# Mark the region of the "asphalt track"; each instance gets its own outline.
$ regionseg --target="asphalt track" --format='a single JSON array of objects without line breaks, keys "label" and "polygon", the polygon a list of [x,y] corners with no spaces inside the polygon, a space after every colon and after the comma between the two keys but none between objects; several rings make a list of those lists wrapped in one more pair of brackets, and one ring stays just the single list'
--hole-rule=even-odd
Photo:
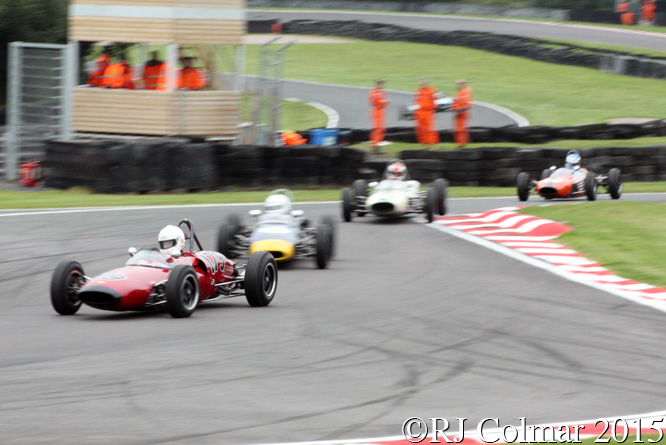
[{"label": "asphalt track", "polygon": [[[6,252],[2,261],[0,303],[0,442],[10,444],[153,444],[243,444],[400,435],[400,425],[409,417],[468,417],[472,426],[482,417],[499,417],[503,423],[519,424],[517,418],[525,415],[530,423],[571,420],[663,410],[666,391],[664,380],[666,322],[662,313],[552,275],[408,219],[391,222],[365,218],[338,225],[338,254],[330,269],[321,271],[305,261],[281,271],[278,295],[269,308],[252,309],[241,299],[201,306],[190,319],[176,320],[164,313],[106,313],[85,307],[74,317],[58,316],[49,305],[48,286],[52,271],[60,259],[78,259],[91,276],[124,263],[127,247],[152,244],[160,228],[185,216],[193,219],[204,246],[212,246],[219,221],[229,212],[245,212],[254,206],[200,206],[192,207],[0,212],[0,240]],[[515,198],[451,200],[450,211],[458,213],[518,204]],[[332,214],[339,218],[339,203],[300,205],[312,218]],[[627,200],[666,202],[664,193],[623,196]]]},{"label": "asphalt track", "polygon": [[268,10],[250,10],[247,18],[251,20],[263,20],[277,18],[283,21],[299,19],[332,20],[357,20],[376,23],[392,24],[427,30],[448,31],[464,30],[549,39],[559,39],[592,43],[624,46],[661,51],[666,47],[666,34],[653,33],[644,31],[597,26],[509,19],[497,19],[419,14],[393,14],[373,12],[339,11],[290,11]]},{"label": "asphalt track", "polygon": [[[372,128],[368,98],[369,88],[325,84],[288,80],[284,80],[283,85],[283,97],[300,99],[310,102],[318,102],[332,108],[339,113],[340,117],[338,128]],[[523,126],[527,123],[526,119],[506,109],[489,104],[475,103],[473,107],[470,126],[499,127],[510,125],[518,125]],[[415,125],[409,120],[398,120],[399,108],[415,101],[412,93],[388,90],[387,97],[391,103],[386,114],[386,127]],[[453,113],[437,113],[437,128],[443,130],[452,128]],[[251,77],[249,85],[253,85]]]}]

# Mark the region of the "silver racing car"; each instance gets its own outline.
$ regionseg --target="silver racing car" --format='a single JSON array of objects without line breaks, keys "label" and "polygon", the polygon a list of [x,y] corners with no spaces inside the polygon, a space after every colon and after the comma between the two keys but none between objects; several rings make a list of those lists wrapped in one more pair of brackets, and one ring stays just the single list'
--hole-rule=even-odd
[{"label": "silver racing car", "polygon": [[311,220],[305,218],[303,210],[292,210],[293,196],[290,190],[280,189],[272,192],[265,201],[263,210],[256,209],[249,212],[251,223],[243,225],[239,214],[231,214],[225,223],[220,226],[218,233],[218,251],[229,258],[247,256],[259,251],[269,251],[278,263],[283,263],[300,258],[313,258],[320,269],[325,269],[335,253],[335,224],[333,218],[329,216],[323,217],[320,223],[315,225]]}]

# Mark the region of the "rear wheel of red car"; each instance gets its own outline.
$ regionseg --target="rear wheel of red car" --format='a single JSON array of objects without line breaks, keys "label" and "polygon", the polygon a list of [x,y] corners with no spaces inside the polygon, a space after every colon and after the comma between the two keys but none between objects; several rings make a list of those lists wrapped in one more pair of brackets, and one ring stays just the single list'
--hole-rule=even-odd
[{"label": "rear wheel of red car", "polygon": [[520,201],[527,201],[529,197],[529,189],[530,178],[529,174],[525,172],[520,172],[517,178],[517,191],[518,197]]},{"label": "rear wheel of red car", "polygon": [[354,198],[352,189],[348,187],[342,189],[342,208],[343,218],[345,222],[350,222],[352,219],[352,213],[354,205],[353,204]]},{"label": "rear wheel of red car", "polygon": [[593,172],[588,172],[585,178],[585,188],[587,199],[590,201],[595,201],[597,194],[597,183],[596,176]]},{"label": "rear wheel of red car", "polygon": [[273,256],[269,252],[263,251],[252,253],[246,266],[244,285],[247,300],[251,307],[264,307],[269,305],[275,296],[278,280],[278,271],[277,264]]},{"label": "rear wheel of red car", "polygon": [[60,315],[73,315],[80,309],[82,302],[77,298],[77,293],[80,288],[85,282],[84,272],[82,267],[78,262],[70,261],[62,261],[56,268],[53,274],[51,284],[51,301],[54,308]]},{"label": "rear wheel of red car", "polygon": [[611,198],[615,200],[620,198],[622,193],[622,184],[621,173],[620,169],[616,168],[612,168],[609,172],[607,182],[608,180],[608,190]]},{"label": "rear wheel of red car", "polygon": [[166,285],[165,295],[166,297],[166,310],[175,318],[187,318],[193,313],[197,306],[199,299],[199,281],[196,273],[193,267],[181,264],[175,266],[172,270]]}]

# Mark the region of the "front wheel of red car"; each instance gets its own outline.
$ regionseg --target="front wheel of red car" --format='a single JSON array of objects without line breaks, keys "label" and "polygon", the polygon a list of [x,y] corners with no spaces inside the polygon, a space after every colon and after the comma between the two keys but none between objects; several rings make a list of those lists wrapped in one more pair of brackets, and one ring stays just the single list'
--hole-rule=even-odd
[{"label": "front wheel of red car", "polygon": [[60,315],[73,315],[80,309],[82,302],[77,298],[77,293],[80,288],[85,282],[85,278],[83,268],[78,262],[70,261],[62,261],[56,268],[53,274],[51,284],[51,301],[54,308]]},{"label": "front wheel of red car", "polygon": [[166,310],[175,318],[187,318],[195,311],[199,298],[199,281],[196,273],[193,267],[181,264],[174,267],[167,282],[165,291],[166,301]]},{"label": "front wheel of red car", "polygon": [[517,194],[520,201],[527,201],[529,197],[530,189],[530,178],[529,174],[525,172],[520,172],[517,178]]},{"label": "front wheel of red car", "polygon": [[246,266],[244,285],[247,300],[251,307],[264,307],[269,305],[275,296],[278,280],[278,271],[277,264],[273,256],[268,251],[260,251],[252,254]]},{"label": "front wheel of red car", "polygon": [[612,199],[616,200],[620,198],[622,194],[622,184],[621,173],[620,169],[613,168],[609,170],[608,179],[608,185],[607,187]]}]

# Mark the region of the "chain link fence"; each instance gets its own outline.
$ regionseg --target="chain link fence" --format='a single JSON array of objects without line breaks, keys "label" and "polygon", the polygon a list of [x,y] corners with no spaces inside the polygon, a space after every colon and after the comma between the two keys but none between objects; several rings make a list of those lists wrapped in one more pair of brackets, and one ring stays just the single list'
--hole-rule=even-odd
[{"label": "chain link fence", "polygon": [[55,138],[69,139],[71,135],[70,131],[71,87],[75,84],[77,54],[76,45],[36,44],[14,42],[10,44],[8,61],[7,124],[1,160],[3,165],[0,171],[7,180],[14,181],[18,178],[18,165],[27,159],[40,158],[44,155],[44,140]]}]

